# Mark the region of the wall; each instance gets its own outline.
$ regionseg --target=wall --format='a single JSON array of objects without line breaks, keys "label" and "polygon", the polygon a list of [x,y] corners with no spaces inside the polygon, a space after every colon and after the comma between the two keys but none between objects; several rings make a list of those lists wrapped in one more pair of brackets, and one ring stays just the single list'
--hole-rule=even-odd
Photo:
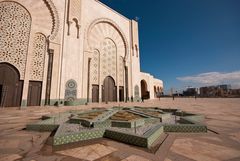
[{"label": "wall", "polygon": [[[99,1],[93,0],[41,0],[34,2],[30,0],[17,0],[13,1],[21,4],[28,11],[31,16],[31,27],[30,31],[26,62],[26,66],[22,73],[21,78],[24,82],[22,98],[22,106],[26,106],[27,102],[29,81],[42,81],[41,105],[44,105],[46,96],[47,77],[49,56],[48,55],[48,49],[54,50],[50,97],[51,99],[51,106],[60,100],[64,100],[65,96],[66,81],[73,79],[77,82],[76,97],[78,103],[85,103],[87,98],[88,90],[88,72],[88,58],[92,58],[93,54],[94,48],[91,48],[89,37],[90,28],[96,23],[102,20],[109,22],[115,27],[116,32],[111,36],[117,40],[117,49],[119,54],[117,58],[117,76],[115,81],[118,86],[125,86],[124,93],[124,97],[126,97],[125,73],[120,75],[124,75],[124,84],[119,83],[121,82],[119,77],[121,69],[118,57],[122,56],[128,69],[128,97],[134,96],[134,88],[137,84],[139,87],[139,95],[141,95],[141,87],[140,82],[144,77],[148,83],[149,89],[152,97],[152,91],[153,77],[148,74],[144,74],[140,73],[140,56],[138,28],[138,24],[135,20],[130,20],[118,13]],[[35,79],[32,78],[33,61],[37,60],[34,56],[36,48],[34,47],[36,34],[42,34],[45,39],[45,46],[43,51],[42,64],[42,77]],[[91,87],[89,90],[89,95],[91,98]],[[99,85],[102,85],[102,80],[101,78]],[[101,99],[101,86],[100,88],[100,101]],[[118,33],[121,38],[116,38]],[[0,59],[0,63],[5,61]]]}]

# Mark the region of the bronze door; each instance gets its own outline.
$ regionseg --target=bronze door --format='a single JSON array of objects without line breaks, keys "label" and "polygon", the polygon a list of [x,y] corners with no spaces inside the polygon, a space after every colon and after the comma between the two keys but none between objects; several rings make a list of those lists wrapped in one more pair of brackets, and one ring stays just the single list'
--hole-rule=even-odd
[{"label": "bronze door", "polygon": [[3,107],[16,107],[21,105],[22,89],[23,85],[23,81],[20,81],[20,75],[17,69],[11,65],[6,63],[1,63],[0,66],[0,84],[1,88],[0,92],[1,92],[0,106]]},{"label": "bronze door", "polygon": [[34,81],[29,81],[28,97],[27,104],[29,106],[40,106],[41,100],[41,94],[42,86],[42,82]]},{"label": "bronze door", "polygon": [[116,102],[117,100],[117,92],[116,88],[115,83],[112,77],[109,76],[105,78],[102,89],[102,101],[105,102]]},{"label": "bronze door", "polygon": [[[1,105],[2,97],[3,90],[3,86],[4,85],[0,84],[0,105]],[[1,106],[0,106],[0,107],[1,107]]]},{"label": "bronze door", "polygon": [[141,80],[141,92],[142,96],[141,97],[145,99],[149,99],[150,98],[150,94],[148,90],[146,81],[145,80]]},{"label": "bronze door", "polygon": [[124,101],[124,88],[125,87],[121,86],[119,88],[119,101],[122,102]]},{"label": "bronze door", "polygon": [[92,85],[92,102],[99,102],[99,86],[97,85]]}]

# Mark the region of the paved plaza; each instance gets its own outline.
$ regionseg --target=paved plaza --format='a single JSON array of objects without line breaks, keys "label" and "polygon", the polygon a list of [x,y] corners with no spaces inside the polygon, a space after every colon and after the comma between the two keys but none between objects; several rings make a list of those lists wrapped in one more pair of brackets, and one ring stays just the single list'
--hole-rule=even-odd
[{"label": "paved plaza", "polygon": [[[91,104],[86,106],[66,107],[30,107],[20,110],[16,108],[8,108],[0,109],[0,161],[16,160],[31,161],[191,161],[195,160],[200,161],[216,161],[220,160],[227,161],[240,161],[240,99],[230,99],[214,98],[210,99],[202,98],[176,98],[174,101],[170,98],[161,98],[161,100],[153,100],[142,103],[127,103]],[[68,145],[54,149],[52,148],[49,137],[52,133],[48,132],[34,132],[25,130],[26,124],[36,122],[40,119],[42,115],[53,114],[70,110],[86,110],[95,107],[109,107],[118,106],[142,106],[151,107],[174,108],[178,108],[188,112],[199,114],[204,114],[206,118],[205,121],[208,127],[208,133],[193,134],[177,133],[166,134],[158,139],[163,141],[159,149],[152,151],[147,149],[129,145],[110,140],[105,138]]]}]

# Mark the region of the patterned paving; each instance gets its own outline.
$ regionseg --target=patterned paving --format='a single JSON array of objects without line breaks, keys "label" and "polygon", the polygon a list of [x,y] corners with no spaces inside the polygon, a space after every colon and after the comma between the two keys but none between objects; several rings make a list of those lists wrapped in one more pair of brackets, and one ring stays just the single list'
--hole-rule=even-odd
[{"label": "patterned paving", "polygon": [[77,148],[61,151],[59,151],[56,153],[64,155],[69,156],[80,159],[85,159],[91,161],[93,161],[97,159],[107,155],[115,151],[116,151],[116,149],[112,147],[107,146],[100,144],[93,144],[95,145],[91,145]]},{"label": "patterned paving", "polygon": [[[208,128],[220,133],[217,134],[210,132],[206,134],[190,134],[186,136],[181,134],[170,134],[156,153],[150,153],[134,146],[131,146],[106,139],[94,142],[94,145],[99,144],[100,149],[106,150],[102,154],[92,150],[94,146],[87,145],[86,147],[92,147],[90,150],[86,148],[78,146],[73,147],[81,150],[81,158],[73,158],[76,154],[71,154],[69,149],[60,152],[68,154],[67,156],[60,153],[53,152],[50,147],[48,150],[46,146],[46,141],[50,134],[49,132],[43,133],[26,131],[21,129],[25,128],[27,123],[33,123],[40,119],[42,115],[51,114],[56,114],[71,110],[88,110],[92,107],[98,107],[96,108],[118,106],[118,103],[100,104],[92,104],[87,106],[65,107],[40,107],[29,107],[20,111],[16,108],[6,109],[0,109],[0,161],[17,160],[24,160],[29,161],[33,160],[40,161],[62,161],[91,160],[96,159],[93,161],[120,161],[131,158],[132,155],[137,156],[141,155],[143,159],[154,161],[192,161],[196,160],[207,161],[240,161],[240,107],[239,109],[240,99],[210,99],[198,98],[197,100],[188,98],[177,98],[174,100],[165,98],[161,98],[161,100],[146,101],[143,103],[121,103],[120,105],[127,106],[134,106],[132,105],[150,107],[179,107],[180,109],[195,113],[204,114],[206,117],[206,121]],[[90,157],[91,151],[95,157]],[[77,149],[75,153],[78,153]]]},{"label": "patterned paving", "polygon": [[128,158],[121,160],[124,161],[152,161],[145,158],[135,155],[131,155],[130,157],[126,157]]},{"label": "patterned paving", "polygon": [[225,147],[220,145],[213,144],[208,142],[199,141],[194,139],[189,139],[183,138],[185,139],[176,139],[171,149],[169,149],[176,153],[184,156],[191,159],[198,161],[210,161],[225,160],[229,160],[240,156],[240,150],[237,150],[229,147]]}]

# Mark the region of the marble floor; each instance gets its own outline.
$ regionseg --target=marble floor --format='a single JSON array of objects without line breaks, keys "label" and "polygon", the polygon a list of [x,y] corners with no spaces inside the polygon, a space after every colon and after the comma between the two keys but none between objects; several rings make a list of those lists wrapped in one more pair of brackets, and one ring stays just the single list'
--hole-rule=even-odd
[{"label": "marble floor", "polygon": [[[20,110],[17,108],[8,108],[0,109],[0,161],[11,161],[15,160],[32,161],[194,161],[240,161],[240,98],[232,99],[228,98],[224,99],[218,98],[197,98],[196,100],[192,98],[175,98],[174,102],[171,98],[161,98],[161,100],[150,100],[143,103],[124,103],[94,104],[72,107],[28,107]],[[80,144],[70,145],[57,149],[53,149],[49,144],[49,137],[52,133],[46,132],[42,133],[38,132],[26,131],[25,128],[27,123],[32,123],[38,121],[42,115],[49,114],[54,114],[70,110],[86,110],[95,107],[99,108],[104,107],[114,106],[131,106],[135,105],[148,107],[157,106],[164,108],[178,108],[186,111],[206,115],[206,123],[209,129],[209,133],[197,134],[183,134],[176,133],[166,134],[164,140],[159,149],[153,152],[146,149],[128,145],[107,139],[101,139],[89,141]]]}]

